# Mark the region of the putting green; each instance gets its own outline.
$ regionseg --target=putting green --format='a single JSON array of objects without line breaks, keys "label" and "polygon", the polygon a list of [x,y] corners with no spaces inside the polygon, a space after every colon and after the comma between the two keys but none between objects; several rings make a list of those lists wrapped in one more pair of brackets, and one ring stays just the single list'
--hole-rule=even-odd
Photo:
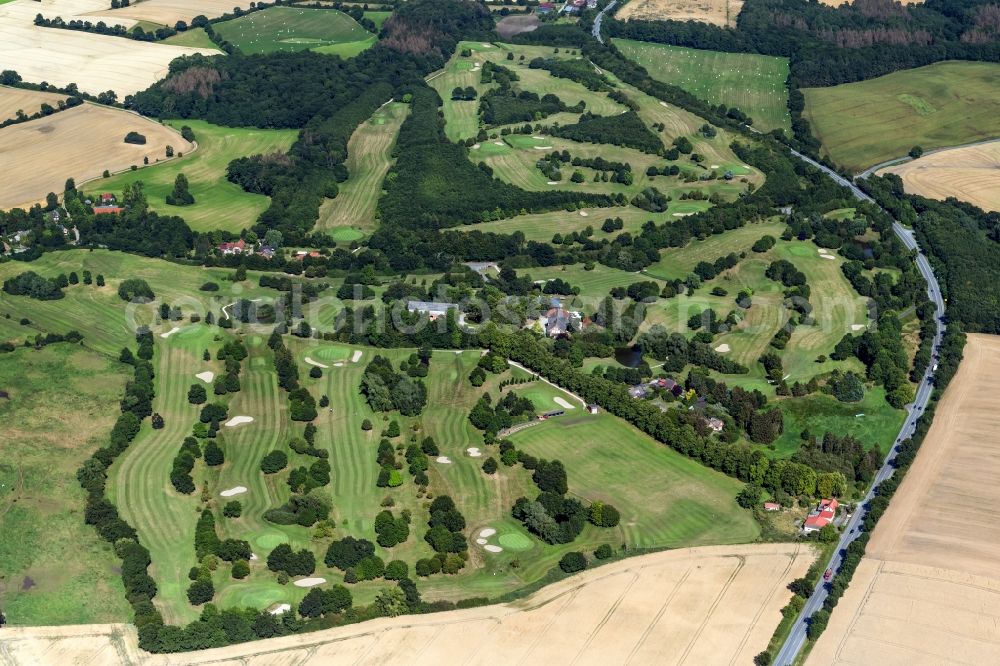
[{"label": "putting green", "polygon": [[462,60],[454,62],[454,68],[459,71],[464,71],[471,70],[474,66],[472,62],[467,60]]},{"label": "putting green", "polygon": [[340,360],[349,358],[351,354],[350,350],[343,347],[329,346],[327,347],[323,347],[311,352],[310,356],[318,359],[327,360]]},{"label": "putting green", "polygon": [[364,238],[364,233],[352,227],[340,227],[330,232],[330,237],[337,241],[352,241]]},{"label": "putting green", "polygon": [[258,547],[262,549],[270,550],[283,543],[287,542],[287,536],[279,532],[266,532],[253,538],[253,543]]},{"label": "putting green", "polygon": [[517,551],[524,551],[532,548],[534,544],[530,538],[520,533],[514,532],[501,534],[498,538],[499,545],[508,550]]},{"label": "putting green", "polygon": [[806,257],[815,255],[817,251],[810,246],[796,244],[788,247],[788,253],[794,256]]}]

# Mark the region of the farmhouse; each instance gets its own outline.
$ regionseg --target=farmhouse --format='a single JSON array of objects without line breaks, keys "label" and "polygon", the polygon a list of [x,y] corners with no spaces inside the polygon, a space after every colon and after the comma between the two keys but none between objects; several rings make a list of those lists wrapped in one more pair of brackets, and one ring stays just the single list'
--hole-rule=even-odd
[{"label": "farmhouse", "polygon": [[558,337],[566,334],[570,331],[571,327],[578,328],[582,321],[582,317],[580,313],[575,311],[569,311],[556,304],[546,312],[544,316],[539,317],[539,322],[543,327],[548,337]]},{"label": "farmhouse", "polygon": [[452,309],[457,309],[457,305],[453,303],[437,302],[411,301],[407,301],[407,310],[410,312],[415,312],[427,314],[432,322],[445,315]]},{"label": "farmhouse", "polygon": [[820,530],[831,523],[835,519],[839,503],[837,499],[823,499],[820,503],[816,510],[812,511],[806,519],[803,525],[803,532],[808,533]]},{"label": "farmhouse", "polygon": [[712,418],[705,419],[705,423],[708,428],[714,432],[718,433],[722,431],[724,427],[724,423],[721,419],[714,417],[710,417]]},{"label": "farmhouse", "polygon": [[238,242],[229,242],[223,243],[218,246],[218,250],[224,255],[242,254],[246,249],[246,242],[241,238]]}]

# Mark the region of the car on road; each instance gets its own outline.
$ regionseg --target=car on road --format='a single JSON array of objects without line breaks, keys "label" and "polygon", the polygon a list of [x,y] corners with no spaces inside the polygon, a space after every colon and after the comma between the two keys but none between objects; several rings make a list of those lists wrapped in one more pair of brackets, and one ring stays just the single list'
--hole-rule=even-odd
[{"label": "car on road", "polygon": [[831,569],[827,569],[823,575],[823,577],[824,581],[829,582],[833,576],[833,570]]}]

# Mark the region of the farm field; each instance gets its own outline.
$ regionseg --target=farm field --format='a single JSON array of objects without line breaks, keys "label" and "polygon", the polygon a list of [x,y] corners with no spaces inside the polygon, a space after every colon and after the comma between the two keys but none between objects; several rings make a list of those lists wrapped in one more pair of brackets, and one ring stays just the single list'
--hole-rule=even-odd
[{"label": "farm field", "polygon": [[217,33],[246,54],[315,49],[321,52],[343,55],[356,48],[358,53],[374,43],[375,37],[345,13],[332,9],[311,9],[288,7],[275,7],[217,24],[213,27]]},{"label": "farm field", "polygon": [[68,96],[60,94],[20,89],[0,85],[0,122],[17,117],[19,111],[23,111],[28,116],[32,115],[40,110],[41,104],[46,103],[55,108],[60,101],[65,101]]},{"label": "farm field", "polygon": [[355,130],[348,143],[348,156],[346,164],[349,175],[348,180],[339,184],[338,196],[322,204],[316,229],[328,232],[335,240],[348,242],[362,238],[374,230],[376,221],[376,210],[384,178],[393,162],[391,152],[400,128],[408,113],[408,105],[391,101]]},{"label": "farm field", "polygon": [[988,211],[1000,211],[1000,179],[997,174],[1000,163],[1000,143],[991,142],[981,145],[944,149],[923,156],[915,160],[880,170],[877,175],[892,173],[901,177],[906,192],[934,199],[942,200],[952,197],[968,202]]},{"label": "farm field", "polygon": [[676,2],[669,0],[631,0],[619,8],[615,14],[615,18],[621,20],[650,20],[699,21],[725,27],[735,27],[737,18],[743,6],[743,0],[709,0],[705,1],[691,0],[683,0]]},{"label": "farm field", "polygon": [[[17,71],[26,81],[46,82],[62,87],[74,82],[85,92],[96,94],[109,90],[115,91],[120,99],[148,87],[167,74],[169,62],[178,57],[198,53],[213,55],[219,51],[144,42],[76,31],[52,29],[33,26],[33,19],[39,11],[39,5],[31,0],[16,0],[0,5],[0,60],[5,68]],[[78,0],[60,10],[63,18],[69,20],[83,14],[97,12],[106,17],[111,13],[107,3],[96,0]],[[126,19],[120,22],[130,27],[133,22]]]},{"label": "farm field", "polygon": [[[80,517],[84,494],[76,479],[76,469],[95,450],[105,444],[115,420],[118,398],[126,377],[121,364],[78,345],[58,343],[39,350],[22,348],[3,355],[0,365],[0,389],[10,394],[0,400],[4,457],[0,465],[0,532],[6,536],[0,540],[0,604],[10,625],[43,625],[125,621],[131,614],[116,567],[118,561],[111,549]],[[27,327],[18,338],[34,337],[34,331]]]},{"label": "farm field", "polygon": [[221,51],[211,40],[203,28],[192,28],[161,41],[162,43],[199,48],[210,49],[214,49],[221,53]]},{"label": "farm field", "polygon": [[917,144],[927,150],[967,143],[1000,135],[1000,119],[988,110],[1000,100],[1000,93],[995,84],[1000,68],[999,64],[950,61],[894,73],[871,80],[825,88],[802,89],[806,99],[805,117],[811,122],[814,132],[834,162],[855,171],[892,159],[904,156]]},{"label": "farm field", "polygon": [[[176,131],[135,114],[112,108],[87,103],[50,116],[4,128],[0,135],[0,168],[7,176],[0,198],[0,207],[7,208],[30,205],[45,198],[48,192],[62,193],[67,178],[73,177],[78,184],[99,176],[104,170],[117,171],[142,164],[145,156],[152,162],[165,158],[165,147],[170,144],[178,152],[187,152],[192,147]],[[146,136],[147,142],[144,146],[125,143],[123,139],[129,131],[136,131]]]},{"label": "farm field", "polygon": [[708,51],[616,38],[613,43],[623,54],[645,67],[653,78],[678,86],[714,105],[722,103],[739,108],[754,119],[754,126],[764,131],[780,128],[789,129],[791,121],[787,107],[787,91],[784,85],[788,75],[788,59],[751,54]]},{"label": "farm field", "polygon": [[172,26],[180,20],[190,24],[192,19],[199,15],[203,15],[209,19],[218,17],[233,11],[234,7],[241,6],[230,0],[143,0],[127,7],[110,10],[105,9],[99,13],[103,16],[109,16],[114,19],[126,18],[138,21],[146,21],[157,24]]},{"label": "farm field", "polygon": [[[86,184],[87,191],[108,191],[120,194],[127,184],[142,180],[151,209],[161,214],[181,216],[195,231],[223,230],[236,233],[251,226],[269,205],[269,198],[263,195],[245,192],[242,188],[226,179],[226,168],[233,159],[256,154],[285,153],[297,137],[297,130],[270,130],[250,128],[233,128],[215,125],[199,120],[173,120],[166,123],[178,132],[183,125],[191,126],[198,149],[165,163],[141,168]],[[187,177],[195,203],[189,206],[173,206],[166,204],[165,198],[173,190],[175,178],[181,172]]]},{"label": "farm field", "polygon": [[527,663],[580,664],[624,663],[647,664],[680,663],[685,657],[693,663],[747,663],[765,647],[790,595],[784,586],[805,573],[815,556],[807,546],[791,544],[765,544],[744,546],[722,546],[661,552],[606,565],[551,585],[519,602],[412,617],[384,618],[367,623],[194,653],[142,657],[137,649],[134,629],[117,625],[5,630],[0,643],[12,666],[34,664],[40,655],[76,654],[84,645],[90,666],[110,666],[123,657],[141,666],[167,666],[221,662],[323,664],[377,663],[392,666],[451,663],[496,664],[498,655]]},{"label": "farm field", "polygon": [[[932,664],[993,662],[1000,651],[1000,632],[995,621],[1000,614],[1000,579],[997,575],[994,553],[1000,540],[1000,529],[981,511],[1000,500],[997,485],[989,481],[1000,474],[1000,464],[994,454],[1000,422],[995,397],[1000,384],[1000,337],[969,334],[961,365],[936,410],[935,419],[914,462],[871,537],[866,554],[806,664],[889,663]],[[905,643],[892,638],[905,635]]]}]

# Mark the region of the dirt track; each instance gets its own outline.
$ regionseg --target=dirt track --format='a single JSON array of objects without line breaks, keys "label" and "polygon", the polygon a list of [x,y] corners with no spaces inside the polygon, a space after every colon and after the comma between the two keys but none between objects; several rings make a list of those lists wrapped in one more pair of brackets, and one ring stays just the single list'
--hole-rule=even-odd
[{"label": "dirt track", "polygon": [[975,145],[936,151],[913,161],[879,170],[878,175],[893,173],[902,178],[906,192],[940,200],[952,197],[968,202],[987,210],[995,211],[1000,210],[1000,142],[990,142]]},{"label": "dirt track", "polygon": [[996,400],[1000,386],[1000,336],[970,335],[962,364],[938,408],[934,423],[909,473],[872,536],[864,560],[807,662],[808,666],[832,664],[1000,664],[1000,576],[997,572],[997,554],[1000,549],[1000,525],[993,510],[1000,500],[1000,411]]},{"label": "dirt track", "polygon": [[0,663],[13,666],[43,663],[74,663],[100,666],[125,663],[159,666],[187,664],[319,665],[366,664],[385,666],[420,664],[594,664],[747,664],[765,647],[790,596],[786,584],[804,573],[814,558],[813,550],[794,544],[706,547],[662,552],[616,563],[564,580],[514,604],[380,620],[320,632],[179,655],[150,656],[137,651],[134,629],[120,625],[56,628],[8,628],[0,632]]},{"label": "dirt track", "polygon": [[[142,166],[144,156],[148,156],[151,164],[158,159],[165,159],[165,147],[170,144],[176,151],[187,152],[193,147],[174,130],[132,113],[88,103],[47,117],[7,127],[0,131],[0,172],[4,173],[5,184],[0,190],[0,208],[26,206],[44,198],[48,192],[62,193],[66,178],[73,177],[79,183],[100,176],[103,170],[120,171],[135,165]],[[123,137],[134,129],[147,138],[146,145],[125,144]]]}]

